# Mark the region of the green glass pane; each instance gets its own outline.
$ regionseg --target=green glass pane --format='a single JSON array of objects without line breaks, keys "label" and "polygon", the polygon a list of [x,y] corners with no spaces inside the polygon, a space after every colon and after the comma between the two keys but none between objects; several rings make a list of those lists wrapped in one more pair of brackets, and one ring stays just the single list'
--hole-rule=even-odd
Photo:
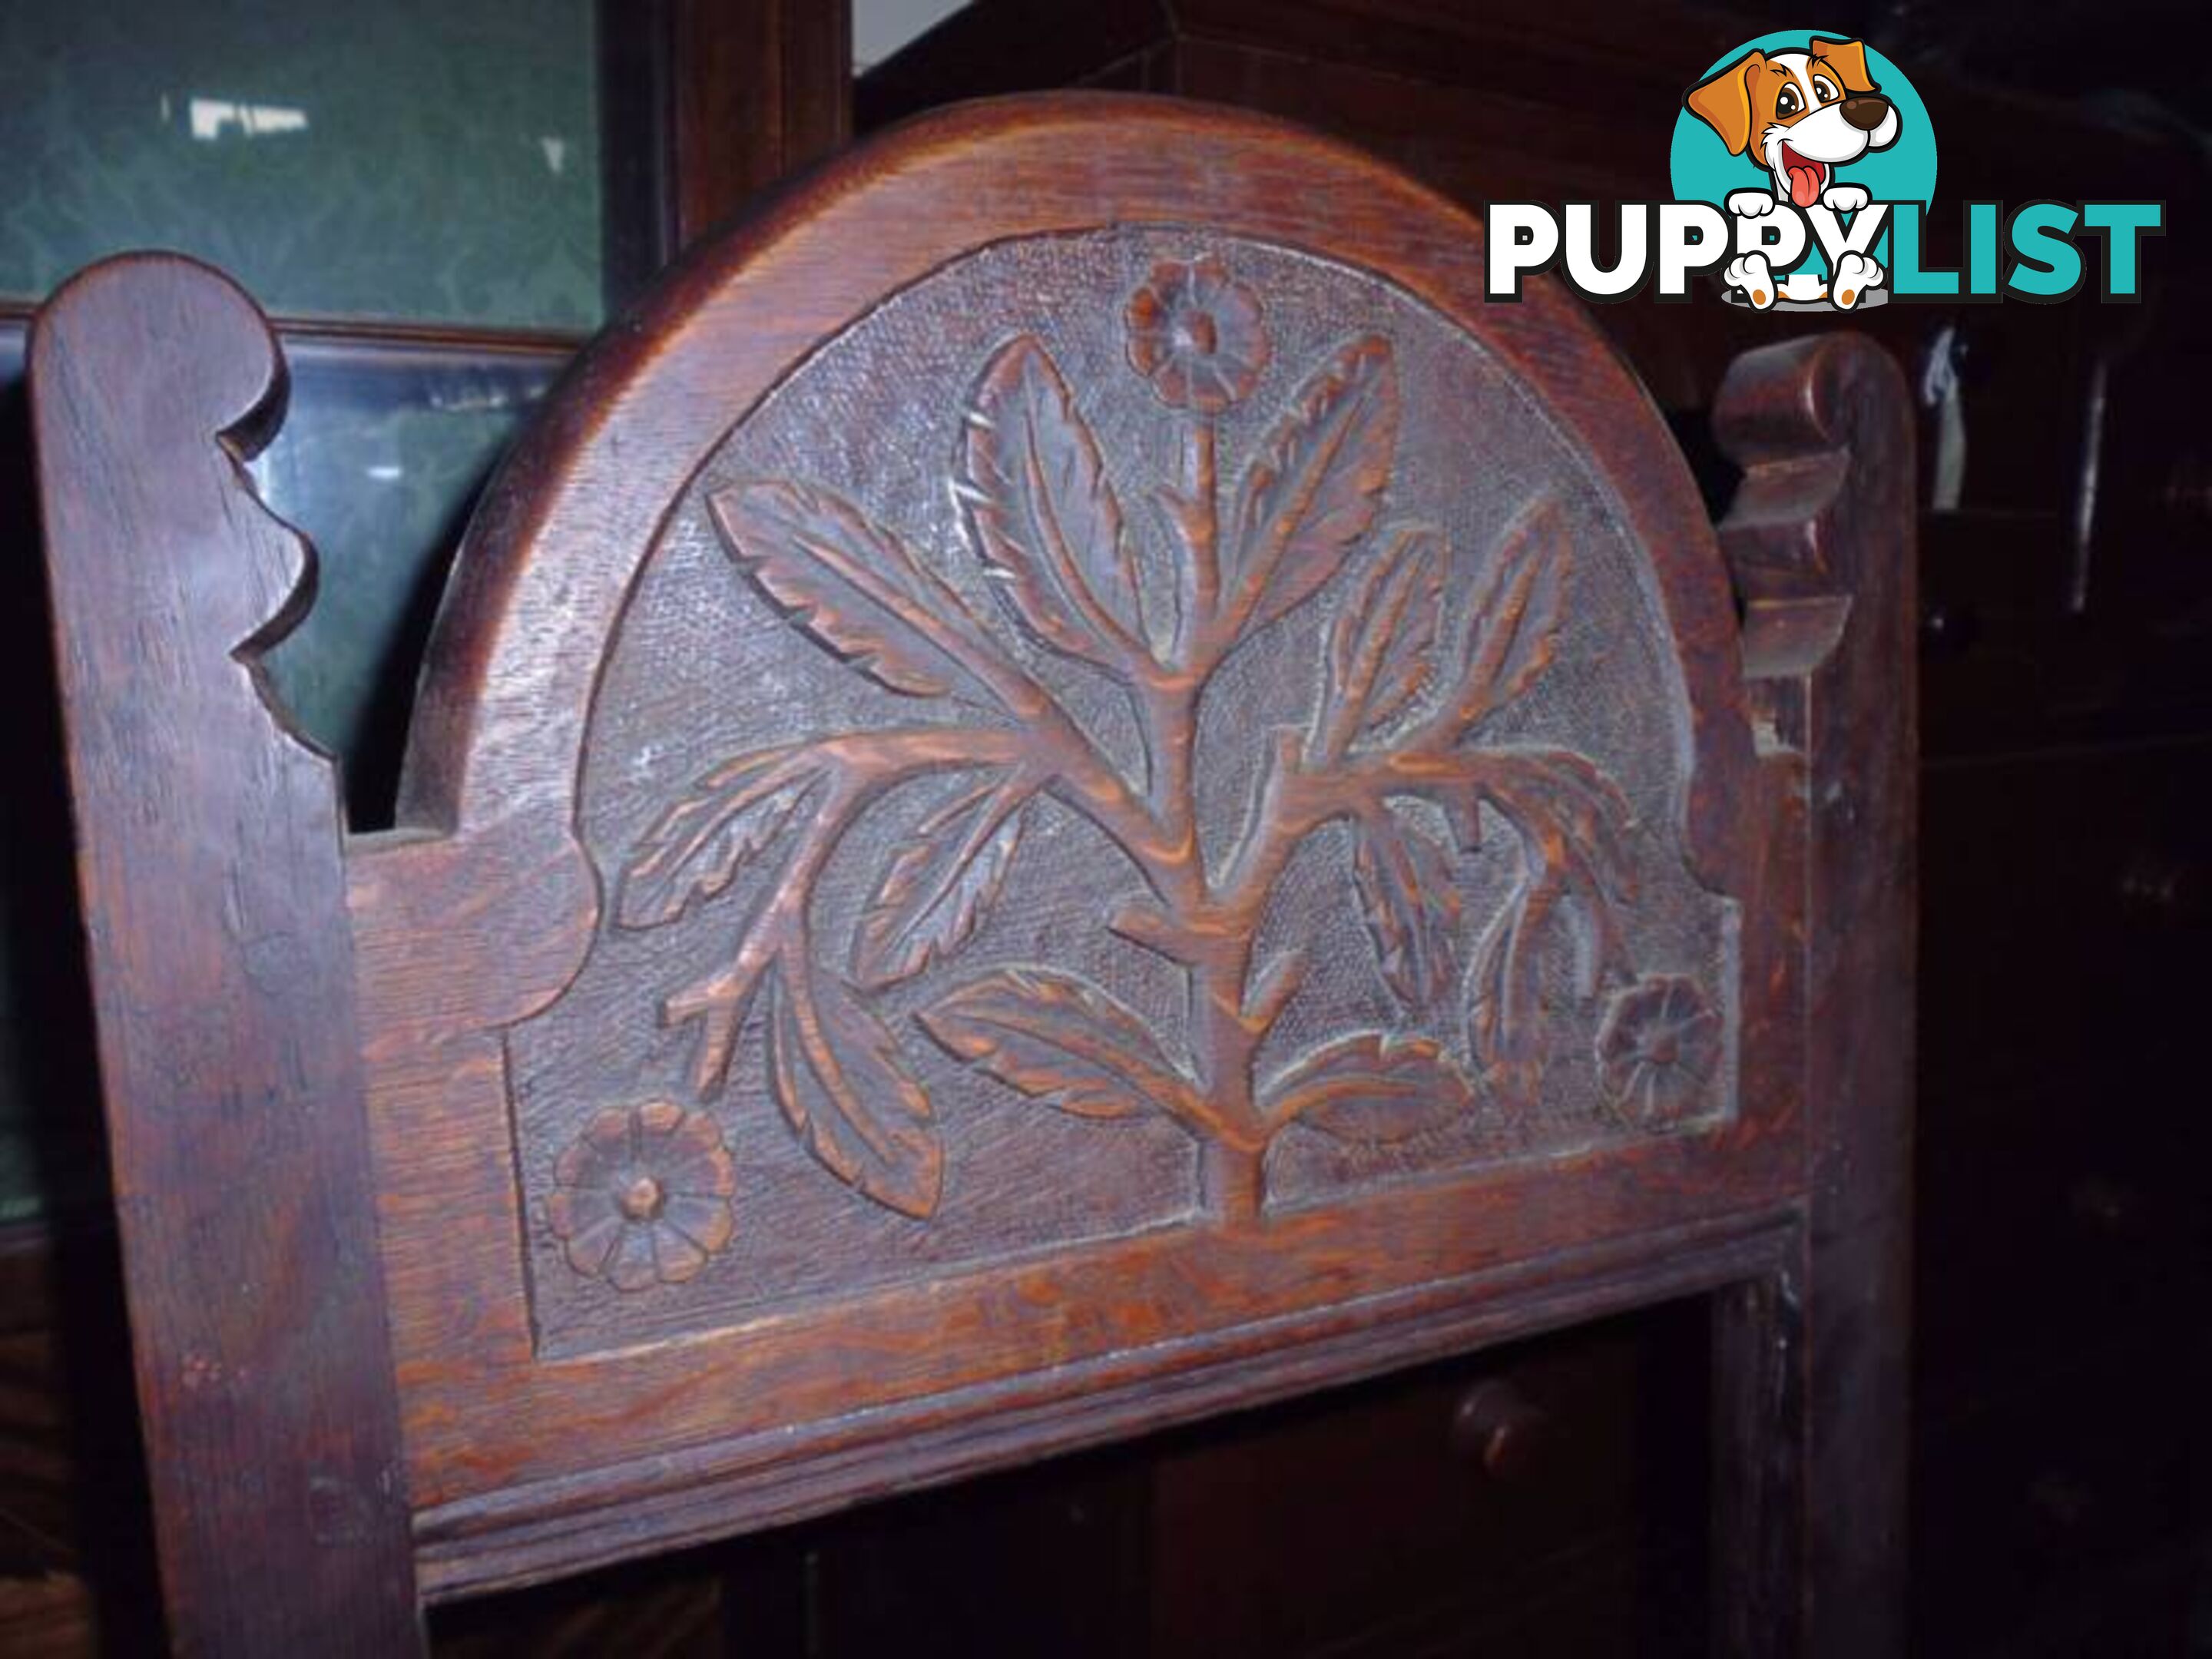
[{"label": "green glass pane", "polygon": [[266,657],[272,686],[307,735],[341,760],[352,823],[365,830],[387,823],[417,659],[441,593],[447,567],[477,492],[514,431],[556,375],[562,360],[549,354],[465,356],[446,351],[321,347],[297,343],[291,348],[292,389],[283,428],[251,470],[268,507],[306,532],[318,550],[318,590],[307,618]]},{"label": "green glass pane", "polygon": [[72,840],[60,748],[59,708],[47,623],[24,392],[21,331],[0,331],[0,704],[7,708],[8,784],[0,793],[0,1224],[46,1210],[104,1200],[90,1009],[82,974]]},{"label": "green glass pane", "polygon": [[0,7],[0,149],[10,174],[0,210],[0,293],[35,300],[79,266],[125,247],[176,247],[234,274],[271,312],[523,327],[590,329],[602,316],[602,202],[593,0],[288,0],[282,4],[228,0],[23,0]]},{"label": "green glass pane", "polygon": [[[266,658],[272,689],[310,737],[338,757],[355,828],[387,825],[417,665],[456,543],[483,479],[563,364],[560,354],[374,347],[295,339],[288,344],[292,385],[284,424],[251,470],[264,501],[315,541],[319,561],[316,600],[303,623]],[[0,335],[0,542],[14,556],[0,564],[0,684],[16,715],[21,783],[0,817],[0,1224],[101,1199],[98,1114],[88,1010],[75,959],[74,880],[32,506],[19,335]]]}]

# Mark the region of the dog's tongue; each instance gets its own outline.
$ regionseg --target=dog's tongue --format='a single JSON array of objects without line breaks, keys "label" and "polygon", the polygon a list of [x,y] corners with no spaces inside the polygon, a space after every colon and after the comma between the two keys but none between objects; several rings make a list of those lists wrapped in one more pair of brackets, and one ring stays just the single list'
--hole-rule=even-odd
[{"label": "dog's tongue", "polygon": [[1825,163],[1809,161],[1785,143],[1782,147],[1781,160],[1790,182],[1792,200],[1800,210],[1810,207],[1818,200],[1826,170]]}]

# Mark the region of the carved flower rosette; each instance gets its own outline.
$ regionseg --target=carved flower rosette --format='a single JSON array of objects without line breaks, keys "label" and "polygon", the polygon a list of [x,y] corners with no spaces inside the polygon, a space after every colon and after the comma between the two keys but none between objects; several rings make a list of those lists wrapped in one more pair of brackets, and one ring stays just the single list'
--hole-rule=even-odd
[{"label": "carved flower rosette", "polygon": [[572,1270],[626,1291],[688,1281],[729,1241],[736,1226],[730,1201],[734,1182],[731,1159],[711,1116],[665,1102],[654,1102],[632,1109],[611,1108],[599,1113],[560,1156],[545,1207],[547,1222]]},{"label": "carved flower rosette", "polygon": [[[1717,1018],[1689,1032],[1699,1074],[1632,1057],[1635,988],[1659,972],[1705,1016],[1723,1006],[1727,907],[1686,880],[1664,817],[1673,779],[1614,769],[1642,749],[1666,754],[1680,704],[1613,531],[1597,576],[1582,571],[1593,499],[1541,431],[1498,428],[1515,462],[1474,485],[1450,477],[1435,416],[1415,419],[1407,374],[1484,376],[1495,416],[1510,413],[1498,371],[1402,301],[1362,305],[1358,282],[1249,243],[1188,252],[1159,234],[1000,258],[1095,295],[1081,329],[1058,307],[1030,329],[899,319],[945,392],[866,416],[883,441],[866,456],[794,400],[775,409],[788,435],[736,445],[701,475],[697,527],[661,554],[731,619],[722,732],[646,742],[660,677],[635,666],[603,692],[591,763],[612,780],[595,848],[608,891],[607,950],[629,951],[623,985],[659,979],[637,1064],[667,1067],[739,1151],[769,1123],[863,1212],[928,1222],[963,1184],[983,1193],[1020,1129],[948,1136],[946,1110],[1049,1114],[1103,1142],[1142,1125],[1192,1149],[1191,1220],[1234,1227],[1270,1206],[1293,1139],[1376,1170],[1420,1166],[1425,1146],[1498,1157],[1583,1143],[1596,1135],[1717,1110],[1727,1081]],[[1569,729],[1596,677],[1641,664],[1649,708],[1620,714],[1614,753]],[[672,599],[631,627],[658,629],[658,662],[702,674],[719,644]],[[844,370],[862,390],[881,380],[890,345]],[[669,750],[702,762],[672,779]]]},{"label": "carved flower rosette", "polygon": [[1683,976],[1652,975],[1615,994],[1597,1042],[1602,1085],[1621,1112],[1639,1127],[1655,1128],[1693,1113],[1722,1058],[1723,1024],[1693,981]]}]

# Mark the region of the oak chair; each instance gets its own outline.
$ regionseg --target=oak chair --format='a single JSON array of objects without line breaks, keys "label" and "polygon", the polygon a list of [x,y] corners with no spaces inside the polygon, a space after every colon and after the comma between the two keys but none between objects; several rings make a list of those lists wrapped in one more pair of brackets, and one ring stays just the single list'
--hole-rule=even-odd
[{"label": "oak chair", "polygon": [[1911,495],[1905,394],[1885,356],[1845,337],[1765,348],[1737,362],[1714,407],[1717,438],[1744,475],[1717,538],[1668,428],[1571,300],[1544,281],[1513,306],[1483,302],[1480,223],[1358,153],[1277,123],[1170,101],[1067,94],[970,106],[910,125],[822,171],[676,270],[580,359],[490,487],[453,574],[421,684],[398,830],[349,835],[327,759],[290,733],[256,665],[309,603],[309,551],[258,504],[240,464],[281,420],[285,369],[264,319],[225,277],[176,256],[131,255],[82,274],[40,316],[30,372],[108,1119],[169,1625],[179,1650],[225,1655],[418,1651],[422,1607],[1330,1385],[1661,1298],[1714,1297],[1719,1642],[1729,1652],[1871,1654],[1899,1645],[1911,949]]}]

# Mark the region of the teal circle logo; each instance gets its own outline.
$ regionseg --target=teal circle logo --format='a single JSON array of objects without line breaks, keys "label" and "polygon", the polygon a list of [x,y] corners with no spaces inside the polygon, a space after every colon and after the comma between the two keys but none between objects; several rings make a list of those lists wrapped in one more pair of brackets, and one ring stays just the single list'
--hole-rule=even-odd
[{"label": "teal circle logo", "polygon": [[[1925,106],[1908,79],[1884,54],[1836,30],[1776,30],[1743,43],[1710,64],[1686,89],[1670,144],[1670,175],[1674,199],[1709,202],[1730,212],[1732,230],[1756,191],[1801,213],[1819,207],[1850,215],[1863,203],[1931,203],[1936,178],[1936,142]],[[1788,268],[1798,280],[1794,283],[1775,272],[1781,300],[1812,300],[1817,281],[1831,274],[1816,240]],[[1732,263],[1726,276],[1732,298],[1765,308],[1777,296]],[[1885,267],[1890,257],[1887,226],[1865,245],[1865,258]],[[1818,281],[1820,308],[1828,308],[1825,280]]]},{"label": "teal circle logo", "polygon": [[[1923,101],[1900,70],[1873,46],[1863,46],[1864,62],[1875,87],[1896,106],[1900,123],[1894,143],[1835,168],[1835,182],[1858,184],[1876,201],[1914,201],[1930,206],[1936,178],[1936,143]],[[1676,120],[1670,150],[1670,176],[1674,200],[1705,200],[1722,206],[1731,191],[1771,185],[1771,174],[1757,155],[1731,153],[1721,134],[1694,113],[1686,102]],[[1779,30],[1748,40],[1706,66],[1695,82],[1704,86],[1754,52],[1768,54],[1805,51],[1811,41],[1846,41],[1840,30]]]}]

